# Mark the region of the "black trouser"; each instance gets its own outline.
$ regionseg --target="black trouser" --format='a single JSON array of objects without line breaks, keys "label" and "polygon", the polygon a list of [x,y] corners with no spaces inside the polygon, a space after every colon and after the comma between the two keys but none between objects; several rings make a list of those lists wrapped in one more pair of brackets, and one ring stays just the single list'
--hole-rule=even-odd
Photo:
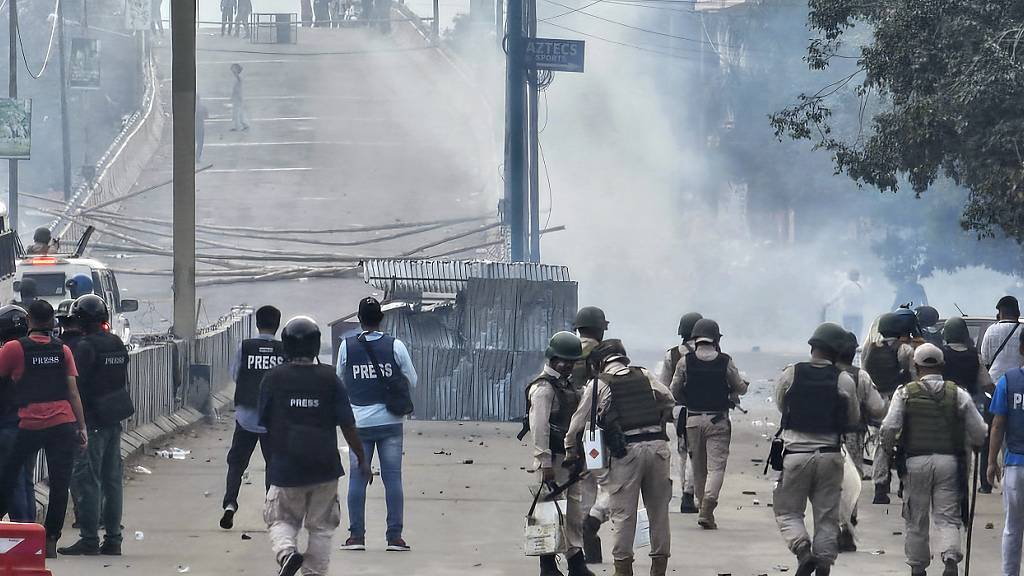
[{"label": "black trouser", "polygon": [[[236,422],[236,426],[227,458],[228,468],[226,483],[226,491],[223,503],[224,508],[231,506],[238,508],[237,500],[242,482],[242,478],[249,465],[251,457],[258,442],[265,461],[269,466],[270,448],[267,435],[254,433],[246,430]],[[265,473],[265,489],[269,492],[269,475]]]},{"label": "black trouser", "polygon": [[229,8],[222,8],[222,16],[221,35],[224,36],[226,28],[227,35],[231,35],[234,29],[235,11],[234,7]]},{"label": "black trouser", "polygon": [[45,453],[49,484],[49,502],[44,524],[47,539],[54,541],[59,540],[64,523],[69,494],[69,487],[76,453],[79,447],[75,424],[64,424],[41,430],[19,430],[14,449],[6,465],[0,473],[0,518],[8,509],[8,500],[16,483],[22,467],[33,460],[41,448]]}]

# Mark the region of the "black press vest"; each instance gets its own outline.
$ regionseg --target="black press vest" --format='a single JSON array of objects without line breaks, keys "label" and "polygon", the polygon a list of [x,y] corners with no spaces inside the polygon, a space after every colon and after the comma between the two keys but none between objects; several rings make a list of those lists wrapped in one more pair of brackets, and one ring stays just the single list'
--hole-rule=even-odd
[{"label": "black press vest", "polygon": [[695,353],[690,352],[686,357],[686,380],[683,390],[685,402],[688,412],[726,412],[730,409],[729,390],[727,379],[727,372],[730,360],[728,355],[721,353],[712,361],[705,361],[698,358]]},{"label": "black press vest", "polygon": [[954,382],[973,396],[978,393],[978,375],[980,367],[980,359],[976,349],[970,348],[964,351],[956,351],[947,345],[943,347],[945,362],[943,376],[945,380]]},{"label": "black press vest", "polygon": [[618,424],[622,432],[627,434],[632,431],[649,427],[660,426],[664,424],[662,412],[658,404],[649,379],[639,368],[629,368],[629,372],[622,375],[601,374],[600,379],[610,387],[613,408],[618,417]]},{"label": "black press vest", "polygon": [[817,366],[805,362],[796,364],[794,368],[794,381],[786,396],[786,410],[782,428],[812,434],[842,434],[846,427],[846,409],[844,401],[839,392],[838,382],[841,371],[833,365]]},{"label": "black press vest", "polygon": [[266,372],[278,365],[284,363],[284,350],[282,342],[277,340],[247,339],[242,342],[241,349],[240,362],[234,396],[234,405],[252,408],[256,408],[258,404],[260,395],[260,385]]},{"label": "black press vest", "polygon": [[79,388],[83,396],[83,400],[87,405],[93,400],[122,389],[127,389],[128,381],[128,365],[130,360],[128,351],[119,337],[108,332],[99,332],[82,337],[81,342],[90,345],[96,354],[95,363],[89,374],[80,373],[79,380]]},{"label": "black press vest", "polygon": [[26,336],[18,340],[24,351],[24,372],[21,378],[16,384],[16,401],[19,407],[35,404],[69,400],[68,392],[67,369],[63,347],[63,341],[54,337],[48,343],[39,343]]},{"label": "black press vest", "polygon": [[272,453],[271,460],[285,462],[299,474],[307,473],[312,477],[323,477],[327,475],[342,475],[342,466],[337,446],[337,430],[338,422],[336,377],[332,368],[325,365],[303,366],[285,363],[269,372],[267,378],[272,380],[273,392],[271,410],[270,442]]}]

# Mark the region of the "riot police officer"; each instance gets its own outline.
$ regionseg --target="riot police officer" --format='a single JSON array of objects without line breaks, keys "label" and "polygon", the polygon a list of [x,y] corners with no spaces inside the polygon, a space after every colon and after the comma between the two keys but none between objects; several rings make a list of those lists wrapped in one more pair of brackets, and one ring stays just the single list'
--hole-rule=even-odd
[{"label": "riot police officer", "polygon": [[[269,535],[279,568],[278,576],[293,576],[303,565],[312,574],[328,574],[333,535],[340,523],[340,504],[338,498],[338,479],[345,474],[337,447],[337,431],[339,427],[364,474],[370,475],[369,464],[355,425],[355,420],[345,386],[330,365],[316,363],[321,345],[321,334],[315,320],[300,315],[290,320],[281,333],[287,362],[271,369],[264,377],[260,400],[260,424],[266,428],[271,449],[271,455],[267,471],[271,486],[267,495],[264,516],[269,528]],[[297,548],[298,533],[304,525],[308,533],[307,550],[303,555]]]},{"label": "riot police officer", "polygon": [[[83,329],[84,334],[74,348],[75,361],[79,371],[79,387],[88,427],[89,450],[76,461],[72,481],[77,497],[80,540],[71,546],[57,550],[62,555],[121,555],[122,536],[120,527],[123,505],[123,463],[121,453],[122,421],[134,415],[134,407],[128,388],[128,350],[118,336],[105,330],[110,315],[105,301],[97,295],[89,294],[76,299],[70,314]],[[101,547],[98,534],[101,515],[105,532],[104,540]]]},{"label": "riot police officer", "polygon": [[[579,481],[583,491],[583,507],[585,515],[583,537],[584,552],[588,563],[603,563],[602,545],[599,533],[601,525],[608,520],[608,495],[601,485],[605,474],[601,471],[593,471]],[[592,350],[603,341],[609,325],[604,311],[600,308],[591,305],[578,310],[573,327],[581,339],[583,355],[574,367],[572,380],[577,389],[582,390],[595,376],[587,359]]]},{"label": "riot police officer", "polygon": [[[241,343],[235,357],[232,372],[236,384],[234,398],[236,426],[227,458],[228,467],[222,517],[219,524],[222,529],[232,529],[234,516],[238,508],[238,497],[244,474],[258,442],[265,462],[269,462],[270,452],[265,429],[259,426],[258,404],[261,383],[265,374],[274,367],[284,362],[284,345],[275,338],[280,324],[281,312],[273,306],[263,306],[255,312],[258,335]],[[265,489],[270,490],[269,478],[265,478]]]},{"label": "riot police officer", "polygon": [[33,244],[26,249],[27,254],[32,255],[47,255],[53,243],[52,234],[48,228],[44,227],[39,227],[34,231],[33,238]]},{"label": "riot police officer", "polygon": [[[9,378],[0,379],[0,469],[4,468],[13,449],[18,433],[18,407],[15,400],[14,382]],[[36,514],[35,493],[32,481],[31,466],[25,466],[10,497],[9,514],[12,521],[17,522],[34,523]],[[14,305],[8,305],[0,308],[0,342],[5,343],[24,337],[28,334],[27,313],[21,308]]]},{"label": "riot police officer", "polygon": [[[861,422],[855,383],[850,375],[836,367],[835,361],[847,342],[846,330],[836,324],[826,323],[818,327],[810,339],[811,353],[810,361],[787,366],[777,383],[775,401],[782,415],[780,436],[783,443],[781,474],[774,493],[774,512],[781,534],[799,563],[795,576],[828,576],[838,554],[837,541],[840,529],[839,512],[844,463],[841,451],[844,433],[856,427]],[[805,523],[805,512],[809,500],[814,516],[813,543]]]},{"label": "riot police officer", "polygon": [[678,333],[682,343],[669,349],[664,359],[661,380],[662,384],[669,388],[675,397],[679,413],[676,418],[677,450],[680,462],[679,467],[683,488],[680,512],[684,514],[694,514],[698,512],[694,497],[694,483],[691,463],[688,458],[686,428],[685,406],[683,405],[682,392],[672,388],[672,382],[675,371],[680,359],[696,350],[690,339],[693,327],[703,316],[695,311],[683,315],[679,321]]},{"label": "riot police officer", "polygon": [[[574,478],[565,466],[565,438],[571,419],[579,403],[579,393],[569,380],[575,363],[583,356],[582,345],[578,336],[569,332],[559,332],[552,336],[546,351],[547,362],[542,373],[526,387],[528,415],[524,432],[531,432],[535,467],[543,485],[541,489],[554,483],[560,486],[570,485],[566,493],[566,536],[568,543],[566,555],[570,576],[594,576],[586,566],[586,561],[582,548],[582,492],[577,471]],[[561,576],[554,555],[540,557],[540,576]]]}]

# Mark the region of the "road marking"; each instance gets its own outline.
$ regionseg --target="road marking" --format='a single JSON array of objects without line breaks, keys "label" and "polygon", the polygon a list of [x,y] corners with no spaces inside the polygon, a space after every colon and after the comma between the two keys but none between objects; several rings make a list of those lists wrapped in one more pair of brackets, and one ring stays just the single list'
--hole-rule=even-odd
[{"label": "road marking", "polygon": [[223,174],[236,173],[259,172],[305,172],[317,170],[317,168],[307,167],[280,167],[278,168],[245,168],[223,169],[211,169],[203,172],[202,174]]},{"label": "road marking", "polygon": [[351,141],[280,141],[278,142],[227,142],[209,143],[205,145],[206,148],[223,147],[223,148],[234,147],[284,146],[349,146],[372,147],[392,147],[411,146],[416,144],[403,142],[373,142]]},{"label": "road marking", "polygon": [[[246,118],[250,122],[277,122],[300,121],[317,121],[321,120],[328,121],[336,121],[338,120],[356,122],[383,122],[388,119],[381,117],[355,117],[333,116],[301,116],[297,117],[279,117],[257,118]],[[227,116],[219,117],[210,117],[207,122],[220,123],[233,122],[232,118]]]},{"label": "road marking", "polygon": [[[302,100],[310,100],[314,99],[338,101],[338,100],[349,101],[388,102],[411,101],[416,100],[413,98],[396,98],[374,97],[367,97],[332,95],[311,95],[291,95],[269,96],[249,96],[245,97],[245,101],[264,100],[279,101]],[[212,97],[204,96],[200,99],[204,101],[230,101],[232,97]]]}]

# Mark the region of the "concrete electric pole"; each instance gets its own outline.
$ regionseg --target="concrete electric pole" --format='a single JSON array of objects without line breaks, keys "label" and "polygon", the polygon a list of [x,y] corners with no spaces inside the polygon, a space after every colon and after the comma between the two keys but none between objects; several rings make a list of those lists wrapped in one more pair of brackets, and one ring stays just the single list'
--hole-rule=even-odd
[{"label": "concrete electric pole", "polygon": [[64,0],[58,0],[57,7],[58,47],[60,81],[61,85],[60,90],[61,123],[62,137],[62,164],[64,197],[65,201],[70,201],[72,194],[71,155],[70,134],[67,96],[68,84],[66,74],[67,62],[65,56],[66,52]]},{"label": "concrete electric pole", "polygon": [[511,261],[516,262],[525,261],[525,215],[526,135],[526,90],[524,58],[524,19],[523,0],[508,0],[506,55],[506,114],[504,182],[505,188],[506,220],[510,228],[511,244]]},{"label": "concrete electric pole", "polygon": [[196,77],[196,2],[175,1],[170,3],[171,13],[172,55],[173,212],[173,294],[174,300],[173,333],[180,338],[190,338],[196,335],[195,238],[195,123]]},{"label": "concrete electric pole", "polygon": [[[17,71],[18,67],[17,56],[17,37],[18,23],[17,0],[9,0],[9,98],[18,99],[18,86]],[[16,234],[18,230],[18,180],[18,159],[9,159],[9,197],[8,208],[10,227]]]}]

